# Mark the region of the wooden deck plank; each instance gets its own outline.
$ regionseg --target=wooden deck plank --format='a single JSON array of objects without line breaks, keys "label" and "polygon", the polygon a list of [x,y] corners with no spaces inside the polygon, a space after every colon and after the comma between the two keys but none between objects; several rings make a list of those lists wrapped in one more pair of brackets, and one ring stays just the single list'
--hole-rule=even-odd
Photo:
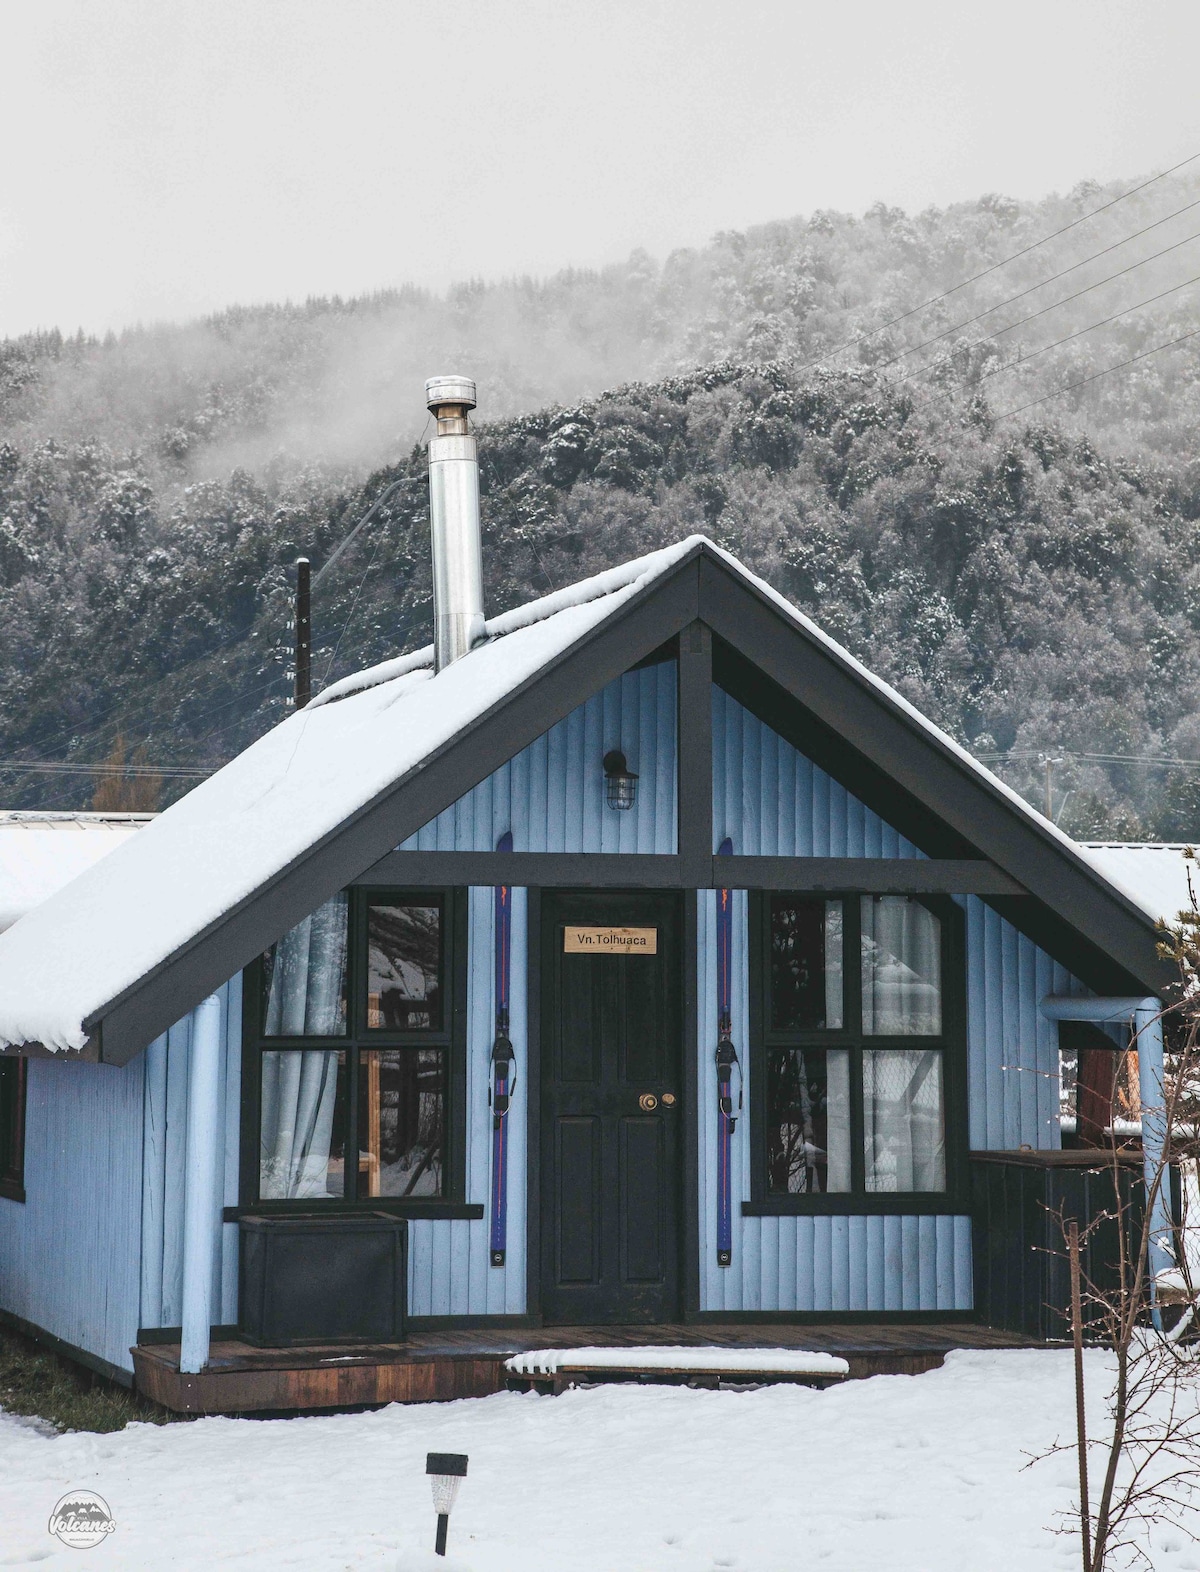
[{"label": "wooden deck plank", "polygon": [[318,1409],[400,1402],[438,1401],[502,1391],[508,1383],[503,1361],[513,1354],[542,1348],[658,1346],[749,1348],[793,1348],[840,1355],[849,1361],[851,1380],[877,1373],[918,1373],[939,1366],[948,1352],[957,1349],[996,1349],[1045,1346],[1019,1335],[973,1323],[907,1324],[829,1322],[808,1324],[744,1323],[676,1324],[647,1327],[554,1327],[414,1330],[405,1343],[359,1347],[327,1344],[285,1349],[259,1348],[235,1338],[214,1341],[209,1366],[198,1376],[179,1373],[179,1344],[145,1344],[134,1349],[135,1384],[147,1397],[177,1411],[218,1413]]},{"label": "wooden deck plank", "polygon": [[[940,1325],[749,1324],[669,1325],[636,1328],[586,1327],[415,1332],[404,1343],[358,1346],[316,1344],[283,1349],[258,1347],[234,1338],[213,1342],[211,1353],[211,1370],[345,1368],[383,1363],[406,1363],[502,1356],[538,1348],[652,1346],[783,1347],[825,1352],[908,1352],[1041,1346],[1022,1335],[965,1322]],[[179,1344],[148,1344],[139,1346],[140,1357],[177,1368]]]}]

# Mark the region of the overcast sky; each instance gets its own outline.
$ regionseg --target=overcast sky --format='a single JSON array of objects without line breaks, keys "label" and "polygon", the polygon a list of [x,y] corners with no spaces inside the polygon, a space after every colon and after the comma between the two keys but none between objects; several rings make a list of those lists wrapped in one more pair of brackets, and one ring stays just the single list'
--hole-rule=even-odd
[{"label": "overcast sky", "polygon": [[253,0],[0,0],[0,335],[49,325],[98,331],[135,322],[192,316],[232,304],[533,272],[619,260],[640,245],[659,257],[726,229],[829,206],[858,211],[879,199],[912,209],[996,190],[1031,197],[1090,178],[1134,177],[1200,151],[1197,81],[1200,9],[1195,0],[906,0],[906,4],[795,0]]}]

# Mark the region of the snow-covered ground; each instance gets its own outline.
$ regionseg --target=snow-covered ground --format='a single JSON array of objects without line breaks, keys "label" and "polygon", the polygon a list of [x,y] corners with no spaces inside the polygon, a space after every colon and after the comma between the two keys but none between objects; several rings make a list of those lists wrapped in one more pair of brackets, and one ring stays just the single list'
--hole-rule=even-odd
[{"label": "snow-covered ground", "polygon": [[[1078,1566],[1077,1541],[1047,1532],[1074,1495],[1076,1466],[1070,1453],[1026,1468],[1030,1455],[1073,1431],[1073,1386],[1069,1352],[953,1353],[944,1369],[917,1377],[879,1377],[818,1391],[786,1385],[742,1393],[607,1387],[553,1397],[511,1394],[445,1405],[395,1406],[371,1413],[274,1421],[215,1419],[164,1427],[136,1425],[114,1435],[47,1436],[25,1422],[0,1415],[0,1566],[158,1572],[164,1568],[318,1572],[429,1567],[434,1521],[423,1461],[428,1450],[468,1452],[471,1466],[451,1523],[449,1563],[482,1572],[791,1572],[814,1567],[826,1572],[1064,1572]],[[117,1527],[102,1545],[86,1551],[62,1547],[45,1526],[56,1500],[71,1489],[95,1490],[109,1502]],[[1176,1532],[1163,1532],[1151,1549],[1156,1572],[1200,1570],[1200,1550]],[[1099,1423],[1107,1373],[1103,1355],[1088,1355],[1093,1424]]]}]

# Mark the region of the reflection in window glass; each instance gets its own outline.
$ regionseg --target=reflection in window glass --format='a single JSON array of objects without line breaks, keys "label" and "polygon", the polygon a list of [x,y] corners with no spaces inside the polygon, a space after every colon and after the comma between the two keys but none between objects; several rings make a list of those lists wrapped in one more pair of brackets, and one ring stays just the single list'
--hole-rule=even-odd
[{"label": "reflection in window glass", "polygon": [[862,1010],[864,1034],[880,1036],[926,1036],[941,1034],[941,956],[939,919],[922,903],[904,896],[864,896],[861,903],[862,937]]},{"label": "reflection in window glass", "polygon": [[440,1030],[442,1026],[441,984],[442,948],[441,909],[438,904],[405,904],[371,905],[368,909],[368,1028],[395,1031]]},{"label": "reflection in window glass", "polygon": [[841,1028],[843,1023],[843,985],[842,902],[778,894],[772,896],[770,910],[770,984],[772,1028],[778,1031],[804,1031]]},{"label": "reflection in window glass", "polygon": [[843,1193],[850,1190],[849,1053],[845,1050],[786,1048],[772,1051],[768,1057],[767,1117],[768,1183],[771,1194]]},{"label": "reflection in window glass", "polygon": [[348,898],[343,892],[317,909],[265,953],[263,965],[264,989],[264,1036],[275,1037],[346,1035]]},{"label": "reflection in window glass", "polygon": [[937,1192],[946,1189],[946,1171],[942,1073],[942,1052],[935,1050],[866,1050],[863,1055],[864,1111],[864,1135],[867,1191],[879,1192]]},{"label": "reflection in window glass", "polygon": [[288,1200],[341,1198],[345,1192],[344,1159],[347,1104],[346,1053],[335,1050],[282,1050],[262,1053],[260,1129],[260,1197],[265,1200]]},{"label": "reflection in window glass", "polygon": [[442,1051],[437,1049],[366,1050],[360,1056],[358,1108],[360,1194],[389,1197],[434,1197],[443,1194],[444,1110],[444,1072]]}]

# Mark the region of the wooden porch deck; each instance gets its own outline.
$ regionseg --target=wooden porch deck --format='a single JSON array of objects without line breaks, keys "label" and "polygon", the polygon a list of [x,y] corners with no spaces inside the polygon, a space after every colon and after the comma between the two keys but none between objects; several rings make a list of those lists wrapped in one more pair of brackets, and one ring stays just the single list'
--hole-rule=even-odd
[{"label": "wooden porch deck", "polygon": [[281,1412],[404,1402],[437,1401],[494,1394],[509,1385],[503,1362],[512,1354],[538,1348],[665,1346],[749,1348],[796,1348],[840,1355],[848,1361],[850,1380],[877,1374],[917,1374],[941,1366],[948,1351],[1044,1346],[1020,1335],[969,1322],[907,1324],[830,1322],[802,1324],[695,1323],[629,1327],[556,1327],[413,1331],[405,1343],[373,1346],[318,1345],[284,1349],[261,1349],[236,1339],[213,1341],[209,1366],[198,1376],[179,1373],[179,1343],[143,1344],[133,1350],[137,1391],[176,1412],[211,1413]]}]

